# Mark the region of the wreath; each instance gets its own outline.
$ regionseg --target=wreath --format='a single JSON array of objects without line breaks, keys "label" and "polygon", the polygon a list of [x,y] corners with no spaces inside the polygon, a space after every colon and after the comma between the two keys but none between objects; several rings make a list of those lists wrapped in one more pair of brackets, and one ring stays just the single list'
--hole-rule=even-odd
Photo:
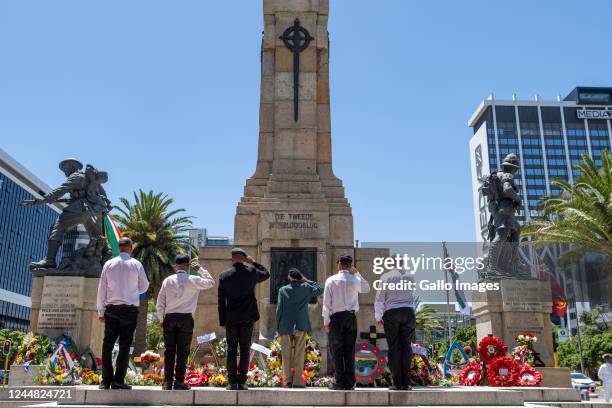
[{"label": "wreath", "polygon": [[468,363],[462,370],[459,375],[459,380],[461,385],[468,386],[474,386],[479,385],[481,380],[482,374],[482,367],[480,363],[474,361]]},{"label": "wreath", "polygon": [[488,335],[481,340],[478,346],[477,351],[481,360],[487,365],[491,364],[496,358],[502,357],[506,355],[508,349],[504,342],[499,338],[492,335]]},{"label": "wreath", "polygon": [[386,353],[379,348],[367,342],[363,342],[355,348],[356,358],[355,368],[356,382],[363,385],[374,384],[376,380],[381,379],[385,369],[387,361]]},{"label": "wreath", "polygon": [[520,367],[513,357],[507,356],[496,358],[487,368],[487,380],[491,385],[496,386],[506,387],[515,385],[517,383]]},{"label": "wreath", "polygon": [[517,379],[517,385],[522,386],[534,386],[532,387],[538,386],[541,384],[543,377],[541,373],[528,364],[524,364],[526,365],[521,366],[518,372]]}]

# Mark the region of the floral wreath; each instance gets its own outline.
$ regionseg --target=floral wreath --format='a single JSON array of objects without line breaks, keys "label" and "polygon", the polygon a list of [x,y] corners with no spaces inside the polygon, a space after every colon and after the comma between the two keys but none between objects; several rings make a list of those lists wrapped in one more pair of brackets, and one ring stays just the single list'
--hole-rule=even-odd
[{"label": "floral wreath", "polygon": [[495,359],[501,357],[505,356],[508,350],[506,345],[501,339],[497,337],[492,335],[488,335],[481,340],[478,346],[477,351],[481,360],[487,365],[491,364]]},{"label": "floral wreath", "polygon": [[475,386],[480,384],[483,369],[480,363],[474,361],[468,363],[459,374],[459,380],[462,385],[467,386]]},{"label": "floral wreath", "polygon": [[521,366],[518,372],[517,377],[517,385],[522,386],[538,386],[541,384],[543,377],[541,373],[528,364],[524,364],[526,365]]},{"label": "floral wreath", "polygon": [[355,348],[355,353],[357,354],[365,352],[371,352],[375,357],[375,363],[372,365],[373,358],[357,355],[355,367],[356,373],[356,382],[362,384],[374,384],[376,380],[382,378],[387,361],[386,353],[380,350],[381,349],[372,344],[367,342],[363,342]]},{"label": "floral wreath", "polygon": [[496,358],[487,368],[487,380],[491,385],[505,387],[516,385],[520,368],[520,367],[513,357],[507,356]]}]

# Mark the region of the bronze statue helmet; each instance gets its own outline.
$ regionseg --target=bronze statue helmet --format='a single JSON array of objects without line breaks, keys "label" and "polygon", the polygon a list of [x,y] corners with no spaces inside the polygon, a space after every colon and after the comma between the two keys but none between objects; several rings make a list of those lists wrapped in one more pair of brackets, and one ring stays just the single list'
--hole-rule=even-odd
[{"label": "bronze statue helmet", "polygon": [[62,160],[59,164],[59,169],[63,172],[67,174],[70,174],[83,168],[83,164],[78,160],[74,158],[68,158],[64,160]]},{"label": "bronze statue helmet", "polygon": [[513,153],[509,153],[504,159],[502,163],[502,167],[506,166],[511,167],[518,168],[519,166],[519,161],[517,155]]}]

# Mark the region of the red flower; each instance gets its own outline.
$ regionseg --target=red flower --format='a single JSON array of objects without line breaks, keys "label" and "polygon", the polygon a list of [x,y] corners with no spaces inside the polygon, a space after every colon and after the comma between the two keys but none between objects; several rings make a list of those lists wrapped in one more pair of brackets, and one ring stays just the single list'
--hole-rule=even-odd
[{"label": "red flower", "polygon": [[494,360],[499,357],[505,356],[508,350],[507,347],[501,339],[497,337],[492,335],[488,335],[482,339],[478,346],[477,351],[481,359],[485,364],[489,365]]},{"label": "red flower", "polygon": [[373,347],[371,351],[376,355],[378,355],[380,353],[380,349],[377,347]]},{"label": "red flower", "polygon": [[524,364],[526,365],[521,366],[518,372],[517,379],[517,385],[522,386],[539,386],[541,383],[543,378],[541,373],[533,368],[528,364]]},{"label": "red flower", "polygon": [[97,357],[96,360],[96,364],[100,367],[102,367],[103,363],[102,364],[102,359]]},{"label": "red flower", "polygon": [[386,357],[382,356],[380,357],[378,357],[378,364],[382,364],[381,365],[386,363]]},{"label": "red flower", "polygon": [[479,362],[470,362],[463,368],[459,375],[459,380],[462,385],[469,386],[474,386],[479,385],[481,380],[482,374],[482,368]]},{"label": "red flower", "polygon": [[364,342],[363,342],[360,347],[361,347],[361,350],[367,350],[368,348],[368,343]]},{"label": "red flower", "polygon": [[508,386],[512,386],[517,383],[520,366],[513,357],[506,356],[504,357],[499,357],[492,361],[492,363],[488,366],[487,379],[491,385],[504,387]]}]

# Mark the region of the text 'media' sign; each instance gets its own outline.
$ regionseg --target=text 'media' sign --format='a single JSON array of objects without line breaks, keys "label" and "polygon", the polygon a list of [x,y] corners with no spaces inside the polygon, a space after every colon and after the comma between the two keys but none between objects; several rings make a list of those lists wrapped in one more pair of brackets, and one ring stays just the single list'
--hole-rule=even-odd
[{"label": "text 'media' sign", "polygon": [[576,113],[578,119],[612,119],[612,110],[588,110],[577,110]]}]

